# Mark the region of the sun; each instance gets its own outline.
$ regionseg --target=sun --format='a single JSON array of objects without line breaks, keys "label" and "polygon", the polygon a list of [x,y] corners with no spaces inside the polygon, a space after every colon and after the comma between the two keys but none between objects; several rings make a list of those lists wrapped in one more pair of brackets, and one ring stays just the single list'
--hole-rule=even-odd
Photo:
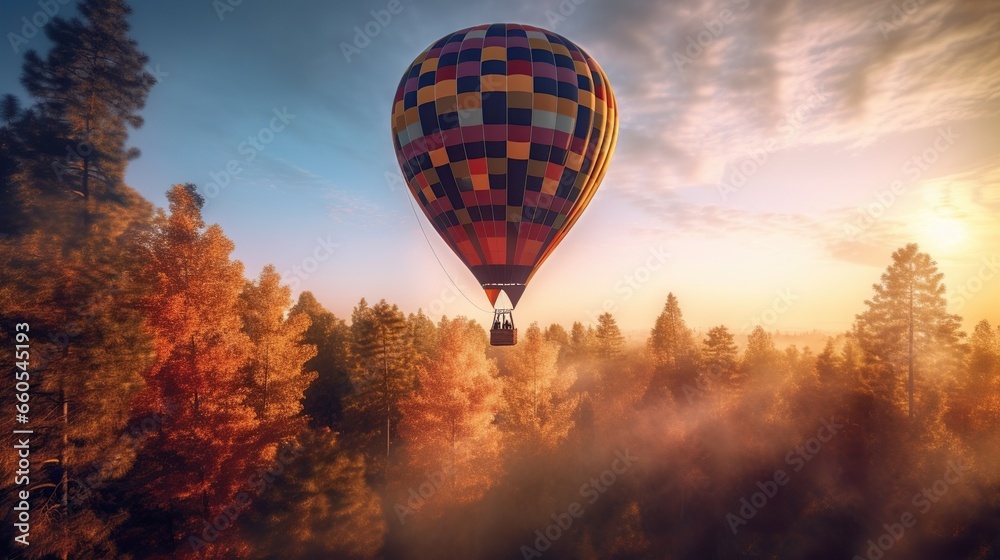
[{"label": "sun", "polygon": [[921,225],[921,232],[928,243],[933,245],[941,249],[954,249],[961,245],[966,239],[966,231],[965,226],[960,220],[953,217],[937,214],[931,214],[925,219]]}]

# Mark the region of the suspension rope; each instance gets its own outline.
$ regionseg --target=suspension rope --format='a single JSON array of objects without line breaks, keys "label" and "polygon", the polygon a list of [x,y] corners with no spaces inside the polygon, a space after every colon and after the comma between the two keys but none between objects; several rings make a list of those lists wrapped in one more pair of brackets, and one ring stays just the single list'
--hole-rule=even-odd
[{"label": "suspension rope", "polygon": [[465,293],[457,284],[444,266],[430,242],[426,232],[418,215],[412,197],[409,192],[403,192],[408,201],[416,221],[427,244],[435,258],[441,269],[456,289],[468,302],[481,311],[485,313],[496,313],[492,310],[488,310],[481,307],[465,294]]}]

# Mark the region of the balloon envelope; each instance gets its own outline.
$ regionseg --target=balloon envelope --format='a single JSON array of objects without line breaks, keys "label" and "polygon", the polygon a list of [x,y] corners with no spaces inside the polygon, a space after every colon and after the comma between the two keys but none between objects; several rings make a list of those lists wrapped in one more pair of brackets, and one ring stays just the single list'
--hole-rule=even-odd
[{"label": "balloon envelope", "polygon": [[476,277],[493,305],[502,289],[515,307],[531,277],[581,215],[595,193],[605,173],[617,138],[618,118],[614,96],[603,70],[588,54],[566,38],[541,28],[516,24],[492,24],[473,27],[450,34],[432,44],[412,62],[399,83],[392,110],[392,134],[397,157],[410,191],[435,229]]}]

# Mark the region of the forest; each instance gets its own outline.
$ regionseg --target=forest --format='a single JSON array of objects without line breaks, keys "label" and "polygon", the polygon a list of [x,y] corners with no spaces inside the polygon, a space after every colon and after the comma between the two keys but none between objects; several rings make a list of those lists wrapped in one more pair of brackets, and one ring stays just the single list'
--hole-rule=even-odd
[{"label": "forest", "polygon": [[[680,300],[669,293],[644,345],[627,345],[613,315],[604,313],[595,325],[523,325],[516,347],[491,348],[482,322],[463,317],[433,318],[382,300],[359,300],[348,318],[333,315],[307,290],[295,295],[273,266],[246,271],[221,225],[204,223],[198,187],[164,178],[169,208],[156,208],[124,182],[128,163],[141,155],[128,141],[155,81],[146,56],[130,36],[124,0],[83,0],[78,17],[56,18],[44,29],[52,45],[47,53],[27,52],[21,77],[28,99],[6,96],[0,104],[0,344],[5,381],[0,427],[7,435],[18,429],[12,388],[19,372],[30,382],[30,545],[17,542],[18,456],[11,434],[0,453],[0,537],[7,558],[415,559],[434,558],[711,559],[1000,558],[1000,328],[985,316],[966,334],[961,317],[948,312],[944,278],[932,256],[911,243],[893,252],[850,331],[830,337],[823,348],[777,348],[771,334],[758,325],[745,339],[722,324],[700,333],[686,325]],[[14,354],[22,324],[29,325],[30,361],[20,369]]]}]

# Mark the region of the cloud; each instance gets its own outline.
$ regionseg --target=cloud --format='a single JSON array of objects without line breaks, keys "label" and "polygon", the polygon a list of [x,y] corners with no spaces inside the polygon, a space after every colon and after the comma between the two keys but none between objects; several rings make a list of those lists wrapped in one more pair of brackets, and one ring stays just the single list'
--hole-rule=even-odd
[{"label": "cloud", "polygon": [[[652,186],[635,171],[626,171],[616,188],[643,190],[719,182],[726,168],[755,145],[772,138],[779,148],[823,144],[867,145],[885,136],[951,122],[1000,114],[1000,16],[987,2],[905,1],[792,2],[763,0],[701,0],[651,5],[647,2],[586,2],[566,25],[579,27],[582,43],[607,69],[621,106],[622,126],[618,166],[652,169],[658,181]],[[794,127],[788,127],[788,118],[818,90],[827,97]]]},{"label": "cloud", "polygon": [[328,217],[335,222],[355,226],[378,227],[391,222],[397,222],[401,219],[396,212],[384,208],[369,198],[340,186],[333,181],[288,161],[278,158],[269,159],[266,166],[268,170],[266,175],[255,180],[255,183],[266,188],[291,192],[302,191],[318,191],[326,207]]}]

